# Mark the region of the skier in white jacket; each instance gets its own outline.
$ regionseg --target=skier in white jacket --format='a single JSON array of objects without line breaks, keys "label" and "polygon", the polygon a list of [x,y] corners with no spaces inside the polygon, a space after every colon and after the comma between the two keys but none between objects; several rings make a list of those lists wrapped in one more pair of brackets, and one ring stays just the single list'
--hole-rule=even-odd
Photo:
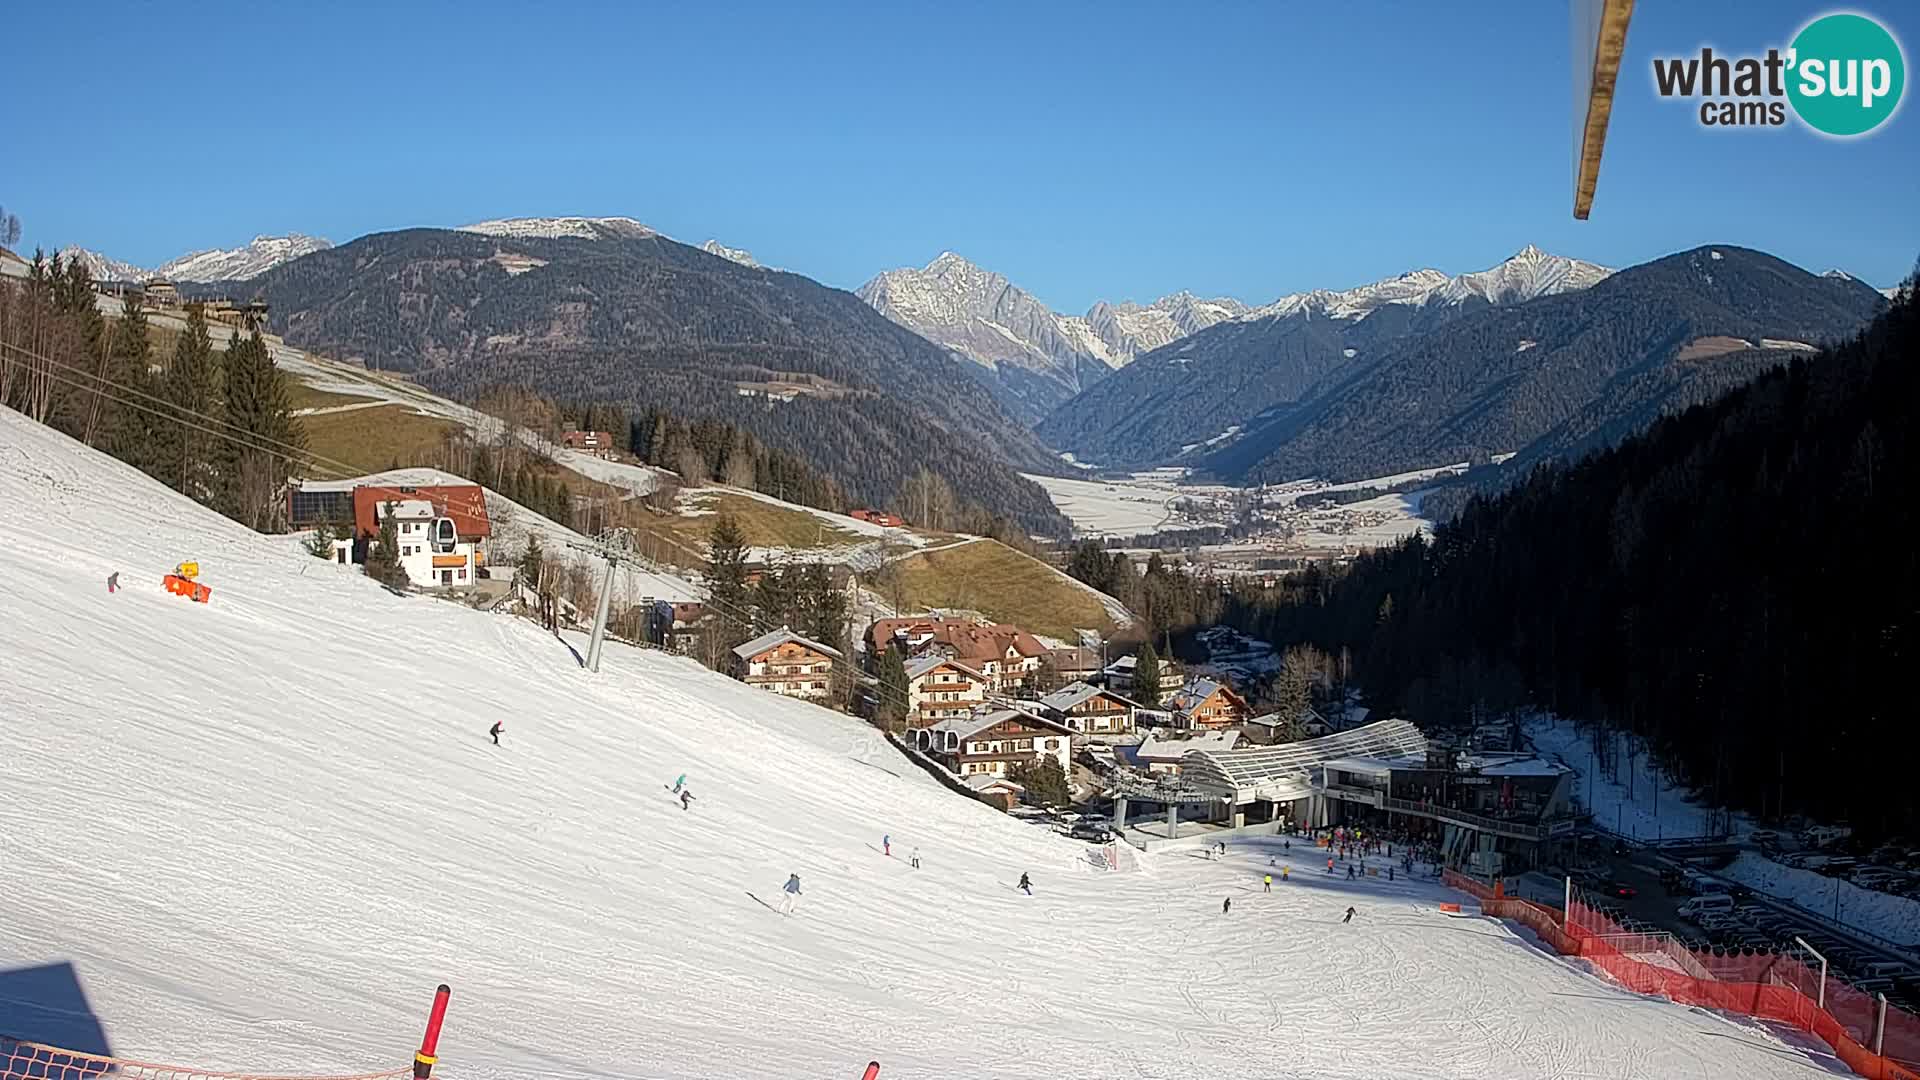
[{"label": "skier in white jacket", "polygon": [[790,915],[801,892],[800,880],[797,873],[792,873],[783,887],[783,898],[781,904],[781,913]]}]

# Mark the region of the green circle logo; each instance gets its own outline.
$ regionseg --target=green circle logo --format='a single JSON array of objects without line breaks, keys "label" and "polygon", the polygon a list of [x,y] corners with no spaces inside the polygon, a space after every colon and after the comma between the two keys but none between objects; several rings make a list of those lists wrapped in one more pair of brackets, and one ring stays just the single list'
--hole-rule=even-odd
[{"label": "green circle logo", "polygon": [[1904,58],[1898,42],[1880,23],[1859,14],[1840,13],[1820,17],[1803,28],[1792,42],[1789,58],[1788,98],[1799,117],[1813,129],[1831,136],[1850,137],[1870,132],[1891,117],[1899,105],[1904,87]]}]

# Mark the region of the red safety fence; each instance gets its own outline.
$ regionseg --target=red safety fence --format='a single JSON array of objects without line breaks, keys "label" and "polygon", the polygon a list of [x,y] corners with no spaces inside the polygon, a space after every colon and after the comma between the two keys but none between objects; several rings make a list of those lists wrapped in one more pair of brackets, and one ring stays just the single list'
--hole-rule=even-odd
[{"label": "red safety fence", "polygon": [[1722,954],[1685,948],[1667,933],[1633,933],[1575,896],[1569,911],[1504,895],[1504,891],[1450,870],[1443,873],[1444,884],[1479,898],[1484,913],[1526,925],[1563,955],[1578,956],[1628,989],[1685,1004],[1713,1008],[1787,1025],[1819,1037],[1855,1073],[1870,1080],[1920,1080],[1911,1062],[1920,1062],[1920,1019],[1893,1006],[1886,1009],[1880,1054],[1869,1049],[1878,1001],[1836,979],[1824,979],[1825,1008],[1820,1006],[1822,975],[1797,958],[1775,953]]},{"label": "red safety fence", "polygon": [[0,1035],[0,1080],[89,1080],[110,1075],[131,1080],[398,1080],[403,1077],[430,1080],[437,1044],[451,990],[443,984],[438,988],[421,1047],[408,1066],[384,1071],[322,1077],[218,1071],[186,1066],[167,1065],[55,1047]]}]

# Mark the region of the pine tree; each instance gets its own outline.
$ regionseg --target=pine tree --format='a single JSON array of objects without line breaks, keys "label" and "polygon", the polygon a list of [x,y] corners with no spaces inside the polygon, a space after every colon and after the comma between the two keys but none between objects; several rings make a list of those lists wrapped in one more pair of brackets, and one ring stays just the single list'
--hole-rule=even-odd
[{"label": "pine tree", "polygon": [[896,644],[882,652],[875,664],[875,676],[878,681],[879,719],[883,726],[895,731],[903,725],[908,713],[908,677],[905,669],[904,650]]},{"label": "pine tree", "polygon": [[278,370],[257,330],[231,342],[224,361],[224,397],[227,422],[236,438],[221,441],[218,450],[221,511],[259,532],[275,531],[284,524],[286,491],[293,469],[293,457],[304,444],[304,429],[291,414],[283,376]]},{"label": "pine tree", "polygon": [[745,537],[733,515],[723,512],[717,518],[710,534],[708,590],[710,602],[717,620],[718,646],[714,651],[723,656],[751,637],[751,601],[747,584],[746,545]]},{"label": "pine tree", "polygon": [[211,477],[214,437],[208,432],[217,430],[221,412],[218,387],[218,371],[202,306],[188,305],[186,331],[178,338],[170,365],[162,383],[162,395],[172,407],[157,428],[159,449],[156,476],[171,487],[202,502],[210,502],[214,492]]},{"label": "pine tree", "polygon": [[400,561],[397,527],[394,516],[397,506],[395,502],[388,502],[381,519],[376,537],[367,555],[365,569],[368,576],[391,588],[405,588],[411,580]]},{"label": "pine tree", "polygon": [[314,557],[330,561],[334,558],[333,545],[336,536],[333,527],[322,521],[304,543],[305,550]]},{"label": "pine tree", "polygon": [[1017,765],[1009,771],[1009,778],[1024,787],[1028,801],[1042,805],[1065,806],[1072,801],[1070,785],[1064,771],[1055,757],[1048,755],[1032,763]]},{"label": "pine tree", "polygon": [[1157,707],[1161,699],[1160,685],[1161,677],[1161,666],[1158,654],[1151,641],[1143,643],[1137,655],[1133,678],[1132,695],[1134,700],[1151,707]]},{"label": "pine tree", "polygon": [[156,419],[150,411],[156,404],[140,395],[154,393],[157,388],[151,372],[152,349],[146,312],[136,293],[130,291],[123,297],[121,318],[114,334],[113,356],[109,377],[115,395],[127,402],[112,405],[107,426],[107,447],[113,455],[152,475],[157,469],[155,438]]}]

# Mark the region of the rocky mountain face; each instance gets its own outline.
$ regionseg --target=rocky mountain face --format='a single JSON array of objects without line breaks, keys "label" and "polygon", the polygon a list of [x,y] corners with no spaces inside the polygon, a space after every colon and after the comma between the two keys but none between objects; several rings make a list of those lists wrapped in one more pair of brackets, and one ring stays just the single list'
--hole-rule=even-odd
[{"label": "rocky mountain face", "polygon": [[1033,424],[1050,410],[1142,353],[1246,310],[1235,300],[1202,300],[1184,292],[1147,305],[1097,303],[1084,317],[1058,314],[999,274],[984,269],[949,251],[922,268],[902,268],[881,273],[857,290],[857,295],[891,320],[944,347],[969,366],[1013,414]]},{"label": "rocky mountain face", "polygon": [[1059,533],[1066,525],[1040,488],[1015,470],[1057,471],[1059,461],[939,348],[884,318],[854,296],[796,275],[754,267],[677,243],[630,219],[559,218],[484,222],[458,230],[421,229],[377,234],[285,264],[253,280],[248,291],[271,304],[271,325],[291,342],[321,353],[414,373],[427,386],[461,396],[503,383],[525,384],[556,398],[664,408],[682,417],[726,419],[772,446],[800,455],[858,498],[889,504],[922,465],[946,481],[961,499],[1013,517],[1035,533]]},{"label": "rocky mountain face", "polygon": [[700,245],[700,250],[747,267],[758,268],[762,265],[745,249],[729,247],[721,243],[716,239],[709,239]]}]

